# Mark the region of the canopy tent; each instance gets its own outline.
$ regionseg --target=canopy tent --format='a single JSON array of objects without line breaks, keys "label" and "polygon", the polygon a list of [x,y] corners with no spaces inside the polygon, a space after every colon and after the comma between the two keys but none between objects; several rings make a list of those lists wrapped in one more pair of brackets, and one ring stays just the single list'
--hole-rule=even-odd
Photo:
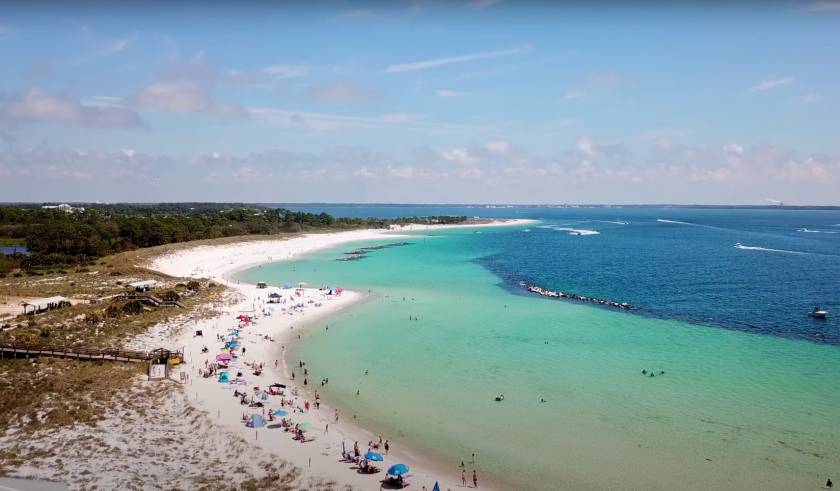
[{"label": "canopy tent", "polygon": [[260,428],[266,425],[266,422],[262,415],[258,414],[252,414],[249,420],[246,424],[247,427]]},{"label": "canopy tent", "polygon": [[283,296],[278,293],[274,292],[270,294],[269,293],[269,298],[280,298]]}]

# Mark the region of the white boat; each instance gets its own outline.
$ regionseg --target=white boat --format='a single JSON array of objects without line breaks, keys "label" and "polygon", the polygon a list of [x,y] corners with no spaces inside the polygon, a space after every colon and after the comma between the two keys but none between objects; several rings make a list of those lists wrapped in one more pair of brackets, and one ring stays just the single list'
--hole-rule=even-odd
[{"label": "white boat", "polygon": [[822,309],[818,306],[816,306],[810,313],[809,311],[809,316],[820,319],[826,319],[827,317],[827,311],[826,311]]}]

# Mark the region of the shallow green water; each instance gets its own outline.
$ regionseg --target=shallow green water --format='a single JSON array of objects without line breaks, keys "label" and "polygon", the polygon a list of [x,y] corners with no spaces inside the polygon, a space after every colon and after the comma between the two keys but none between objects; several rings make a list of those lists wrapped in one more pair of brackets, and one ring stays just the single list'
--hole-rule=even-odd
[{"label": "shallow green water", "polygon": [[[303,281],[374,292],[372,300],[329,321],[329,331],[319,324],[288,356],[307,361],[312,379],[330,378],[326,396],[400,445],[408,444],[454,466],[475,452],[480,474],[517,489],[688,488],[733,488],[810,489],[840,468],[840,352],[837,347],[685,324],[510,293],[498,285],[499,279],[472,260],[496,252],[461,229],[410,239],[411,245],[380,250],[359,261],[334,261],[359,243],[321,251],[293,263],[279,263],[243,272],[239,278],[276,284]],[[642,369],[664,370],[666,374],[652,378],[640,375]],[[503,404],[492,401],[499,392],[506,396]]]}]

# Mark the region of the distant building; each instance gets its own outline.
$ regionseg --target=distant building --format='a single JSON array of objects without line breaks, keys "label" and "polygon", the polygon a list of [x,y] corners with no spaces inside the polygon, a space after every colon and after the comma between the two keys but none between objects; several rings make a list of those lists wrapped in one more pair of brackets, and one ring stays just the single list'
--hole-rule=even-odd
[{"label": "distant building", "polygon": [[143,281],[139,281],[133,282],[128,284],[128,286],[138,292],[143,292],[148,291],[156,287],[158,283],[156,280],[145,280]]},{"label": "distant building", "polygon": [[84,212],[86,208],[82,207],[74,207],[68,204],[64,203],[63,204],[53,205],[42,205],[42,209],[56,209],[66,212],[64,213]]},{"label": "distant building", "polygon": [[70,303],[65,297],[59,296],[55,296],[53,297],[49,297],[20,302],[24,310],[24,314],[35,314],[71,305]]}]

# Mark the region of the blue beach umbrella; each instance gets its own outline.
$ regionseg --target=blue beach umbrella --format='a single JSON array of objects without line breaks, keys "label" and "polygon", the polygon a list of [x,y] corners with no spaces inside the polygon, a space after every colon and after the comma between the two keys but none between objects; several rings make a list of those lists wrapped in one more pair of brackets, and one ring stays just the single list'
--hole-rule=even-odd
[{"label": "blue beach umbrella", "polygon": [[395,464],[388,469],[387,474],[390,475],[398,476],[409,473],[409,467],[404,464]]},{"label": "blue beach umbrella", "polygon": [[258,414],[253,414],[248,422],[246,426],[255,428],[259,428],[265,426],[266,422],[262,415]]},{"label": "blue beach umbrella", "polygon": [[379,453],[377,452],[369,451],[364,454],[364,458],[367,460],[372,461],[382,461],[384,460],[383,456]]},{"label": "blue beach umbrella", "polygon": [[438,480],[436,481],[434,486],[432,490],[433,491],[441,491]]},{"label": "blue beach umbrella", "polygon": [[288,412],[283,410],[276,410],[272,413],[277,417],[283,417],[288,415]]}]

